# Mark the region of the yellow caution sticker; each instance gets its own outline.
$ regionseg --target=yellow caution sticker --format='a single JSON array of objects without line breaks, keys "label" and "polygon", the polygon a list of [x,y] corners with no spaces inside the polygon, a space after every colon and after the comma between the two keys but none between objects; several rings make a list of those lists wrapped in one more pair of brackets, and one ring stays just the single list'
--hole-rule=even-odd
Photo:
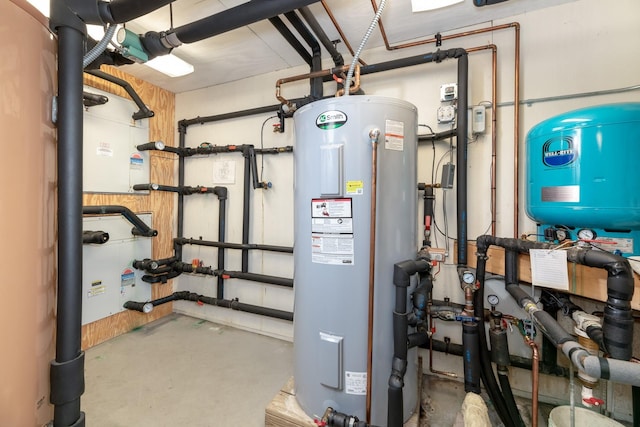
[{"label": "yellow caution sticker", "polygon": [[347,181],[346,184],[346,194],[349,195],[362,195],[363,193],[364,184],[363,181]]}]

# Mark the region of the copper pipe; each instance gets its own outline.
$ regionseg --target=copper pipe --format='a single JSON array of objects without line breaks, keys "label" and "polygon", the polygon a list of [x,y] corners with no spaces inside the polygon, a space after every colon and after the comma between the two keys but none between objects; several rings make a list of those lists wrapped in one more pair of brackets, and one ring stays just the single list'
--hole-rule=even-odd
[{"label": "copper pipe", "polygon": [[[354,75],[353,85],[349,90],[349,94],[354,94],[359,91],[360,87],[360,65],[356,64]],[[344,95],[346,89],[342,88],[337,91],[335,96],[338,97]]]},{"label": "copper pipe", "polygon": [[[327,4],[325,0],[320,0],[326,12],[333,24],[335,28],[338,32],[342,40],[352,56],[353,57],[355,53],[349,42],[346,37],[342,30],[341,26],[339,25],[332,12]],[[363,60],[359,58],[358,60],[361,65],[367,65]]]},{"label": "copper pipe", "polygon": [[[437,370],[433,368],[433,334],[430,331],[429,339],[429,369],[431,373],[442,375],[452,378],[457,378],[457,374],[452,372],[443,371]],[[432,326],[434,323],[430,314],[428,317],[428,330],[433,331],[434,330]]]},{"label": "copper pipe", "polygon": [[520,100],[519,79],[520,57],[520,25],[515,22],[515,50],[514,95],[514,233],[513,237],[518,239],[519,219],[519,118]]},{"label": "copper pipe", "polygon": [[493,44],[466,49],[468,53],[474,52],[486,49],[492,49],[492,87],[491,110],[492,117],[491,130],[492,135],[491,154],[491,235],[496,236],[497,194],[497,186],[496,182],[497,170],[497,135],[496,131],[497,125],[497,46]]},{"label": "copper pipe", "polygon": [[[301,80],[327,76],[337,73],[343,72],[347,72],[349,69],[349,65],[345,65],[343,66],[321,70],[303,74],[287,77],[279,79],[276,83],[276,97],[282,104],[290,106],[290,101],[289,101],[281,95],[281,88],[282,84],[288,83]],[[358,71],[357,83],[359,86],[359,66]]]},{"label": "copper pipe", "polygon": [[526,342],[532,351],[532,426],[538,426],[538,404],[539,382],[539,351],[537,345],[534,340],[528,337],[524,337]]},{"label": "copper pipe", "polygon": [[366,402],[366,420],[370,421],[371,417],[372,371],[373,337],[374,309],[375,262],[376,234],[377,172],[377,146],[380,133],[379,129],[372,129],[369,134],[372,145],[371,176],[371,194],[370,223],[370,242],[369,265],[368,324],[367,367]]}]

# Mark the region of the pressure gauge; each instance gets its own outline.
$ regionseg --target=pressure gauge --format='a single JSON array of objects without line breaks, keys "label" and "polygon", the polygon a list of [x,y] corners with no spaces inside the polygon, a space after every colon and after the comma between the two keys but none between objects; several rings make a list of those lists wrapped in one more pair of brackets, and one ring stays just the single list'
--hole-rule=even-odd
[{"label": "pressure gauge", "polygon": [[568,233],[566,230],[562,229],[558,229],[557,228],[556,233],[557,240],[561,242],[567,239],[568,237]]},{"label": "pressure gauge", "polygon": [[462,273],[462,279],[464,283],[470,285],[475,283],[475,274],[471,271],[467,270]]},{"label": "pressure gauge", "polygon": [[151,302],[148,302],[143,305],[143,313],[147,314],[153,311],[154,306],[153,305]]},{"label": "pressure gauge", "polygon": [[594,240],[596,237],[596,233],[594,230],[590,229],[581,229],[577,232],[577,236],[579,240]]},{"label": "pressure gauge", "polygon": [[487,296],[487,300],[489,304],[493,307],[497,306],[499,303],[499,298],[498,296],[494,294],[491,294]]}]

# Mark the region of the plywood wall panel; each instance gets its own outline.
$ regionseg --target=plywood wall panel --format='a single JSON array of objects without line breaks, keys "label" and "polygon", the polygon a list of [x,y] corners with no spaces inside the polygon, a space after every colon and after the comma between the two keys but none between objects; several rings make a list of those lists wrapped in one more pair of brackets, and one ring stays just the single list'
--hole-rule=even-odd
[{"label": "plywood wall panel", "polygon": [[[175,210],[177,198],[173,193],[152,192],[143,195],[127,194],[84,194],[83,201],[84,205],[124,205],[136,213],[153,213],[153,227],[158,230],[158,236],[153,238],[152,257],[156,259],[173,256],[173,243]],[[167,146],[174,146],[175,120],[175,94],[131,76],[114,67],[103,66],[102,71],[129,82],[143,101],[155,114],[149,121],[149,141],[162,140]],[[155,308],[151,314],[147,315],[136,312],[126,311],[92,323],[83,327],[82,347],[86,349],[171,313],[173,304],[169,303]],[[167,185],[175,185],[177,157],[169,153],[150,152],[150,172],[151,182]],[[119,86],[91,75],[85,74],[85,84],[116,95],[128,98],[128,94]],[[152,297],[157,298],[169,295],[173,292],[173,286],[170,280],[167,284],[153,284]]]}]

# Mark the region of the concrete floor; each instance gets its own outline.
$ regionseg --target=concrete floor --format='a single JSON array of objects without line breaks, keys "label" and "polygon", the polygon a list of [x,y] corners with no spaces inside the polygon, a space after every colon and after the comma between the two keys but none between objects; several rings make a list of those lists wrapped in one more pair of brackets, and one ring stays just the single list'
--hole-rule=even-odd
[{"label": "concrete floor", "polygon": [[86,413],[87,425],[94,427],[163,427],[264,426],[264,409],[293,373],[292,344],[202,320],[174,314],[90,349],[86,352],[85,369],[86,390],[81,400],[82,410]]},{"label": "concrete floor", "polygon": [[[85,367],[86,390],[81,400],[88,425],[94,427],[189,427],[264,426],[265,408],[293,374],[293,347],[291,343],[182,315],[174,314],[90,349],[86,352]],[[461,425],[459,412],[465,395],[461,382],[424,375],[421,402],[421,426],[447,427]],[[531,404],[527,399],[518,399],[518,405],[526,425],[530,426]],[[545,427],[552,406],[540,404],[538,427]],[[502,425],[489,402],[489,415],[493,426],[498,427]]]}]

